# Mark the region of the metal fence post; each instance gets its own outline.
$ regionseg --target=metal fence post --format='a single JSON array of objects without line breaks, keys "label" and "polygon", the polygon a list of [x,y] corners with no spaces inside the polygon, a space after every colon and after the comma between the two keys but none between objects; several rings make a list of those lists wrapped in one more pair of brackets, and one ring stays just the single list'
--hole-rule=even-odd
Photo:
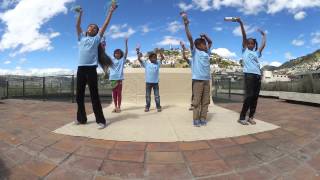
[{"label": "metal fence post", "polygon": [[72,75],[71,88],[71,93],[72,103],[74,103],[74,75]]},{"label": "metal fence post", "polygon": [[7,92],[6,96],[8,100],[9,97],[9,81],[7,79],[6,84],[6,94]]},{"label": "metal fence post", "polygon": [[22,95],[25,100],[25,79],[23,79],[23,85],[22,89],[23,87],[22,91]]},{"label": "metal fence post", "polygon": [[42,84],[43,83],[42,91],[43,101],[45,100],[45,77],[42,78],[43,80]]},{"label": "metal fence post", "polygon": [[218,80],[216,78],[214,82],[216,83],[214,83],[215,85],[215,96],[217,99],[218,95]]},{"label": "metal fence post", "polygon": [[229,93],[229,99],[231,99],[231,78],[228,79]]}]

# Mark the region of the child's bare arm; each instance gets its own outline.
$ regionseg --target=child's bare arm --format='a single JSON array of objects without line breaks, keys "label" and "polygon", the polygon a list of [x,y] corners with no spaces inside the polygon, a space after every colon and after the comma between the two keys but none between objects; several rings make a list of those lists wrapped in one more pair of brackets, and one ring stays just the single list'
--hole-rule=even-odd
[{"label": "child's bare arm", "polygon": [[194,46],[193,42],[193,38],[189,28],[189,21],[187,17],[185,16],[183,20],[185,27],[185,31],[190,44],[190,49],[193,50]]},{"label": "child's bare arm", "polygon": [[78,18],[77,16],[76,28],[77,32],[78,40],[80,40],[80,36],[82,32],[81,23],[82,15],[83,13],[82,8],[80,8]]},{"label": "child's bare arm", "polygon": [[243,49],[247,48],[247,38],[246,33],[242,20],[239,18],[237,18],[237,22],[239,22],[241,29],[243,40],[242,44],[243,48]]},{"label": "child's bare arm", "polygon": [[165,58],[162,51],[160,49],[160,61],[163,61]]},{"label": "child's bare arm", "polygon": [[126,60],[127,59],[128,51],[128,38],[126,38],[125,41],[125,50],[124,59]]},{"label": "child's bare arm", "polygon": [[261,34],[263,38],[262,39],[262,43],[260,47],[259,48],[260,55],[264,49],[266,45],[266,33],[260,29],[257,30],[261,33]]},{"label": "child's bare arm", "polygon": [[102,38],[110,22],[113,12],[116,10],[117,6],[116,4],[112,4],[109,11],[104,23],[102,26],[102,27],[99,32],[99,33]]},{"label": "child's bare arm", "polygon": [[138,60],[142,66],[143,64],[143,63],[142,59],[141,59],[143,55],[142,54],[140,51],[140,48],[136,48],[136,49]]},{"label": "child's bare arm", "polygon": [[183,58],[188,64],[190,63],[188,58],[187,58],[185,53],[186,49],[185,44],[181,41],[180,40],[180,44],[182,48],[182,52]]},{"label": "child's bare arm", "polygon": [[202,33],[200,36],[202,37],[200,38],[203,38],[207,41],[208,45],[208,50],[210,50],[212,46],[212,41],[206,34]]}]

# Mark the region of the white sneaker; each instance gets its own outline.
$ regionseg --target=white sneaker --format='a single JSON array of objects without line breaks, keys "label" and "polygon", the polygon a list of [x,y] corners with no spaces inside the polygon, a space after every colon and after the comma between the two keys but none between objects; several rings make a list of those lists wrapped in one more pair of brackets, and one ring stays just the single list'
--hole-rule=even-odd
[{"label": "white sneaker", "polygon": [[80,122],[76,120],[73,122],[73,125],[80,125]]},{"label": "white sneaker", "polygon": [[98,129],[102,129],[106,128],[106,124],[100,123],[98,123]]}]

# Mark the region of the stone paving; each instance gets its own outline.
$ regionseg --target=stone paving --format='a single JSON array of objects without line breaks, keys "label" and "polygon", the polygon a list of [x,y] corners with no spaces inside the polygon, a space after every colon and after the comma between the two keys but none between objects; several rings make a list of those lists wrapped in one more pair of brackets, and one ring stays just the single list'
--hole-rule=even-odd
[{"label": "stone paving", "polygon": [[[272,131],[231,138],[189,142],[153,143],[98,140],[80,137],[74,137],[52,133],[52,131],[72,121],[75,117],[76,105],[68,102],[53,102],[14,100],[0,100],[0,179],[20,179],[31,180],[35,179],[78,180],[84,179],[95,180],[139,179],[158,180],[184,180],[193,179],[216,180],[248,179],[257,180],[272,179],[279,180],[286,179],[290,180],[295,179],[299,180],[320,179],[320,111],[319,107],[288,103],[277,99],[268,99],[260,98],[256,118],[282,127]],[[217,105],[239,112],[242,103],[221,103]],[[90,104],[87,104],[87,114],[92,112]],[[103,104],[104,108],[109,104]]]}]

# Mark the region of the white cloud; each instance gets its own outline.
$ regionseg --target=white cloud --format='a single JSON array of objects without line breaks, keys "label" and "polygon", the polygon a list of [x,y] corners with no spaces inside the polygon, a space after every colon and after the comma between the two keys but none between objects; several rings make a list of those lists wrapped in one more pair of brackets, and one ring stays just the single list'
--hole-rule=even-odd
[{"label": "white cloud", "polygon": [[6,9],[16,4],[16,3],[20,1],[21,0],[3,0],[1,4],[0,2],[0,8],[2,9]]},{"label": "white cloud", "polygon": [[23,64],[27,62],[27,59],[25,58],[20,58],[18,62],[19,64]]},{"label": "white cloud", "polygon": [[16,6],[12,9],[6,11],[0,14],[0,20],[4,23],[6,27],[5,32],[2,36],[0,40],[0,52],[9,49],[16,51],[10,54],[14,56],[18,54],[40,50],[49,50],[53,49],[51,42],[52,39],[60,35],[58,32],[54,32],[40,33],[40,30],[42,26],[55,16],[61,13],[67,13],[66,4],[75,1],[73,0],[52,0],[48,1],[32,0],[20,0]]},{"label": "white cloud", "polygon": [[211,0],[192,0],[192,1],[196,8],[200,9],[202,11],[206,11],[212,9],[211,4]]},{"label": "white cloud", "polygon": [[3,63],[5,64],[10,64],[12,62],[8,60]]},{"label": "white cloud", "polygon": [[300,39],[294,39],[292,42],[293,45],[296,46],[303,46],[305,44],[304,40]]},{"label": "white cloud", "polygon": [[292,41],[292,45],[297,46],[303,46],[305,44],[305,40],[302,38],[304,38],[304,34],[300,34],[299,36]]},{"label": "white cloud", "polygon": [[[247,36],[248,35],[251,34],[256,31],[257,27],[249,25],[245,25],[244,27],[246,31]],[[241,27],[240,26],[236,27],[233,31],[233,34],[236,36],[242,36]]]},{"label": "white cloud", "polygon": [[302,11],[299,12],[294,15],[294,19],[296,20],[300,20],[304,19],[307,15],[306,12]]},{"label": "white cloud", "polygon": [[175,33],[184,28],[184,27],[181,23],[177,21],[175,21],[168,23],[168,25],[167,30],[171,32],[171,33]]},{"label": "white cloud", "polygon": [[187,11],[193,8],[193,6],[194,5],[190,4],[189,5],[183,2],[180,2],[178,5],[181,10],[183,11]]},{"label": "white cloud", "polygon": [[229,50],[225,48],[216,48],[218,49],[213,49],[212,52],[213,53],[217,54],[222,57],[227,58],[233,58],[237,56],[236,53],[232,52]]},{"label": "white cloud", "polygon": [[291,60],[296,58],[289,52],[286,52],[285,54],[285,58],[288,60]]},{"label": "white cloud", "polygon": [[311,38],[312,36],[311,43],[314,45],[320,44],[320,31],[318,32],[311,33]]},{"label": "white cloud", "polygon": [[[197,0],[192,0],[191,4],[186,4],[182,5],[185,7],[187,6],[194,9],[199,9],[202,11],[214,10],[218,10],[224,7],[228,7],[235,8],[239,11],[245,14],[253,14],[255,15],[262,12],[265,12],[269,14],[274,14],[283,11],[287,11],[295,15],[305,9],[311,8],[315,8],[320,7],[320,0],[253,0]],[[306,15],[300,13],[297,18],[301,18]]]},{"label": "white cloud", "polygon": [[283,64],[277,61],[274,61],[270,63],[270,66],[273,66],[278,67],[282,65]]},{"label": "white cloud", "polygon": [[137,56],[130,56],[126,58],[131,61],[131,62],[137,60]]},{"label": "white cloud", "polygon": [[[112,25],[110,28],[109,32],[107,34],[113,39],[124,38],[129,37],[135,33],[136,31],[132,28],[127,26],[129,25],[126,24],[122,24],[124,25]],[[128,30],[125,30],[126,29]]]},{"label": "white cloud", "polygon": [[214,27],[213,29],[216,31],[222,31],[224,29],[221,27]]},{"label": "white cloud", "polygon": [[149,32],[150,32],[150,27],[149,29],[148,25],[144,25],[141,27],[141,31],[145,34]]},{"label": "white cloud", "polygon": [[0,69],[0,75],[18,75],[35,76],[41,76],[46,75],[44,76],[51,75],[71,75],[75,72],[74,71],[70,69],[58,68],[46,68],[40,69],[36,68],[28,69],[23,69],[19,66],[18,66],[14,69]]},{"label": "white cloud", "polygon": [[161,41],[157,43],[156,44],[156,45],[161,46],[174,45],[178,45],[180,44],[180,40],[174,37],[170,36],[165,36],[162,41]]}]

